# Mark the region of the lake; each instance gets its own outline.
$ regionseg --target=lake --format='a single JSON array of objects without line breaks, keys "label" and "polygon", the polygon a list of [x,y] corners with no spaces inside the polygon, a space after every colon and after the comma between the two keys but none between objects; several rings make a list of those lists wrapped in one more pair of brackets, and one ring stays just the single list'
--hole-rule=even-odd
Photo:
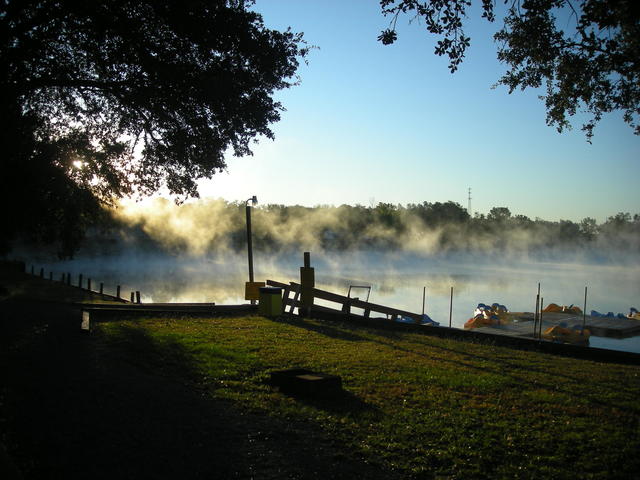
[{"label": "lake", "polygon": [[[312,253],[311,264],[315,269],[316,287],[345,295],[350,285],[367,285],[372,287],[369,301],[418,313],[422,312],[423,290],[426,286],[425,313],[443,325],[449,324],[450,291],[453,286],[452,326],[461,328],[479,302],[490,304],[496,302],[507,306],[510,311],[534,311],[538,282],[545,305],[553,303],[583,307],[585,286],[588,287],[587,310],[628,314],[630,307],[640,308],[640,268],[637,256],[618,263],[536,260],[465,255],[432,256],[387,252]],[[122,286],[122,296],[128,299],[129,291],[141,291],[143,302],[214,302],[218,304],[244,303],[244,283],[248,277],[247,256],[232,254],[209,257],[181,257],[139,253],[107,257],[81,258],[64,262],[34,263],[37,269],[44,266],[46,272],[53,271],[57,280],[63,272],[71,273],[76,284],[78,273],[91,278],[95,290],[99,282],[105,283],[105,293],[115,293],[116,284]],[[269,255],[256,253],[254,258],[255,280],[271,279],[284,282],[299,281],[299,268],[302,264],[302,253],[290,255]],[[640,336],[627,339],[591,338],[591,346],[640,352]],[[366,297],[366,290],[358,290],[353,296]]]}]

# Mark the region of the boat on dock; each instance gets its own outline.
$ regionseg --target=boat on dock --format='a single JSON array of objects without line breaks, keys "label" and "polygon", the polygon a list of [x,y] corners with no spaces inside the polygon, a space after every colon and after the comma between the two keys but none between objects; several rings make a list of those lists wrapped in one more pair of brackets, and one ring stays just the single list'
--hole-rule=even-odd
[{"label": "boat on dock", "polygon": [[523,337],[537,338],[534,326],[543,333],[553,327],[558,327],[570,330],[589,330],[591,335],[613,338],[628,338],[640,335],[640,320],[632,318],[607,317],[555,312],[542,314],[542,325],[535,325],[533,312],[508,312],[509,321],[499,325],[490,325],[482,327],[482,332]]},{"label": "boat on dock", "polygon": [[568,343],[576,345],[588,345],[590,337],[590,330],[586,328],[568,328],[556,325],[545,329],[542,333],[542,337],[546,340],[563,343]]}]

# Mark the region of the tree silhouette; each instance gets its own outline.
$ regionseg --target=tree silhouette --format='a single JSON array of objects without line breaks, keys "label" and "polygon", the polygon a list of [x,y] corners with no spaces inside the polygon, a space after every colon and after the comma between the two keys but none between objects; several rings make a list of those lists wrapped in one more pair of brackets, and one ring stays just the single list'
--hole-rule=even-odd
[{"label": "tree silhouette", "polygon": [[225,168],[224,154],[251,155],[250,143],[258,136],[274,137],[269,125],[279,120],[282,106],[272,98],[275,91],[294,85],[296,68],[307,52],[301,34],[266,29],[260,15],[246,8],[250,1],[232,0],[102,0],[86,2],[67,0],[4,0],[0,5],[0,63],[3,72],[0,89],[3,107],[2,150],[3,175],[0,185],[3,205],[21,205],[22,211],[5,212],[0,218],[9,233],[41,231],[48,224],[50,233],[60,230],[51,224],[82,229],[81,218],[92,214],[96,206],[128,194],[149,194],[163,187],[180,196],[197,196],[196,182]]},{"label": "tree silhouette", "polygon": [[506,207],[493,207],[487,216],[487,220],[497,223],[503,223],[511,218],[511,214],[510,210]]},{"label": "tree silhouette", "polygon": [[[626,122],[640,135],[640,98],[640,2],[634,0],[503,0],[506,7],[502,28],[493,36],[499,48],[497,58],[509,68],[496,84],[506,86],[510,93],[518,89],[543,87],[547,91],[543,97],[547,112],[547,124],[556,127],[559,132],[571,127],[568,119],[582,109],[592,117],[582,127],[589,142],[596,124],[606,112],[621,111]],[[450,71],[454,73],[463,60],[471,41],[464,33],[464,23],[472,0],[380,0],[383,15],[391,16],[391,25],[377,38],[385,45],[397,40],[396,24],[401,13],[423,20],[428,33],[438,36],[434,53],[448,56]],[[481,16],[491,22],[495,20],[496,0],[482,0]]]}]

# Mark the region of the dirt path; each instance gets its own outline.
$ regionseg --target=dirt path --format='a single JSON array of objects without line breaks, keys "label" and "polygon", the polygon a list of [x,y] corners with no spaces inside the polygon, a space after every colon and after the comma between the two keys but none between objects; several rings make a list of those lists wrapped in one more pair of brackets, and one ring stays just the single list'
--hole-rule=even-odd
[{"label": "dirt path", "polygon": [[10,457],[26,479],[66,478],[117,479],[164,478],[313,479],[366,477],[373,479],[400,478],[394,472],[384,471],[355,457],[313,425],[287,422],[264,415],[240,411],[229,403],[212,398],[192,386],[180,384],[177,380],[146,372],[124,362],[98,346],[95,340],[69,327],[69,310],[32,305],[29,309],[22,305],[3,309],[0,323],[1,345],[0,359],[2,440]]}]

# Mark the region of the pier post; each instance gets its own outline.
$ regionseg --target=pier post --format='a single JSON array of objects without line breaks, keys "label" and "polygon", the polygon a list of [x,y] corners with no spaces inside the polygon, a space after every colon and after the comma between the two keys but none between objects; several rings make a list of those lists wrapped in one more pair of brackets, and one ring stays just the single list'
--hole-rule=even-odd
[{"label": "pier post", "polygon": [[539,339],[542,339],[542,327],[543,307],[543,297],[541,297],[540,300],[539,322],[539,331],[538,335]]},{"label": "pier post", "polygon": [[451,329],[452,325],[452,310],[453,292],[454,288],[455,287],[451,286],[450,295],[450,302],[449,321],[449,326]]},{"label": "pier post", "polygon": [[314,302],[314,297],[313,290],[315,286],[315,275],[314,268],[310,266],[310,252],[304,252],[304,266],[300,268],[300,273],[301,295],[300,300],[301,306],[298,313],[302,316],[309,316]]},{"label": "pier post", "polygon": [[583,319],[581,334],[584,334],[584,331],[586,322],[586,318],[587,298],[587,286],[585,286],[584,297]]}]

